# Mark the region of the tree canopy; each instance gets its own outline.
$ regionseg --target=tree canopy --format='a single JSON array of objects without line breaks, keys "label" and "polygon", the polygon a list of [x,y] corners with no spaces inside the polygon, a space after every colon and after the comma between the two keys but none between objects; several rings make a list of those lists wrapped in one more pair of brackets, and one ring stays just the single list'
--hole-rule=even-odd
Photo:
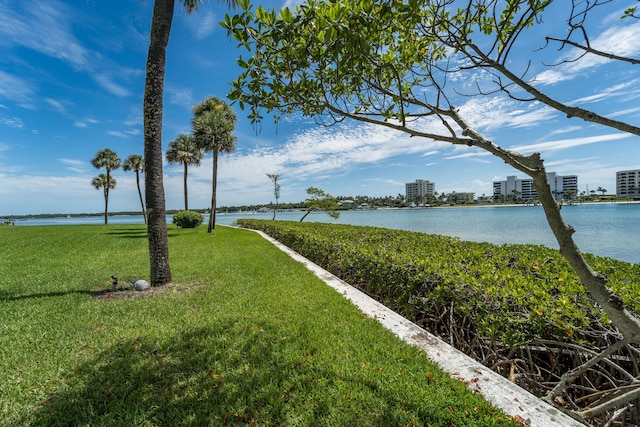
[{"label": "tree canopy", "polygon": [[305,202],[305,206],[307,210],[300,220],[301,223],[312,211],[319,210],[323,210],[326,214],[335,219],[339,218],[340,214],[337,210],[339,207],[337,200],[329,194],[321,189],[314,187],[310,187],[305,190],[310,196]]},{"label": "tree canopy", "polygon": [[229,153],[234,150],[237,137],[233,134],[237,120],[237,116],[229,104],[216,97],[207,97],[203,101],[192,108],[194,115],[192,125],[195,143],[197,147],[205,152],[211,152],[213,156],[212,187],[212,195],[208,228],[208,233],[211,233],[215,226],[217,183],[218,156],[220,152]]},{"label": "tree canopy", "polygon": [[[242,72],[233,83],[229,95],[243,109],[248,108],[248,117],[257,125],[268,114],[276,119],[296,113],[315,118],[321,124],[332,125],[348,118],[391,128],[417,137],[473,147],[487,151],[532,178],[549,224],[564,255],[592,297],[604,310],[622,334],[621,345],[640,342],[640,321],[624,308],[624,302],[607,287],[607,278],[591,269],[573,239],[573,228],[564,222],[547,181],[545,165],[540,153],[522,154],[506,148],[481,133],[473,121],[458,105],[464,97],[500,94],[517,101],[542,103],[571,117],[640,136],[640,126],[588,109],[588,97],[581,103],[565,103],[544,91],[528,73],[531,62],[515,60],[514,53],[519,50],[528,33],[547,17],[564,16],[567,25],[562,36],[543,38],[538,48],[553,43],[582,46],[582,51],[633,64],[607,52],[589,51],[589,33],[585,23],[595,8],[608,4],[608,0],[579,1],[529,0],[350,0],[330,1],[308,0],[293,11],[286,9],[277,12],[258,7],[254,10],[249,0],[242,0],[240,15],[226,16],[223,25],[234,39],[250,53],[238,59]],[[559,56],[557,62],[583,60],[584,54],[568,59]],[[637,395],[629,392],[617,403],[634,399]],[[636,9],[629,8],[619,16],[632,17]],[[558,390],[547,398],[552,401]]]}]

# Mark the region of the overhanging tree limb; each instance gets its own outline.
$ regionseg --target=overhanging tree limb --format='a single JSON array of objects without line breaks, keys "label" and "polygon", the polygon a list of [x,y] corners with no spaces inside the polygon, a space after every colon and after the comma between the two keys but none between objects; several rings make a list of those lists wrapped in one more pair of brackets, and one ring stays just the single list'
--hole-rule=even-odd
[{"label": "overhanging tree limb", "polygon": [[[592,269],[573,240],[574,229],[564,222],[549,185],[543,159],[539,153],[525,155],[502,147],[482,134],[450,100],[457,92],[451,78],[472,79],[489,69],[498,79],[499,89],[507,92],[507,85],[517,86],[539,101],[565,114],[640,136],[640,127],[605,117],[583,108],[566,105],[538,89],[510,68],[507,60],[521,34],[536,22],[538,16],[553,0],[468,1],[467,8],[452,17],[453,0],[415,0],[406,3],[398,0],[324,2],[309,0],[294,13],[282,13],[278,18],[259,7],[254,15],[247,0],[239,17],[226,17],[223,26],[252,53],[251,59],[238,63],[245,69],[234,83],[228,97],[250,107],[249,116],[254,123],[259,123],[265,112],[276,117],[297,112],[329,124],[338,122],[346,118],[393,129],[417,137],[480,148],[492,154],[532,178],[548,222],[563,255],[568,261],[593,299],[604,311],[628,342],[640,344],[640,320],[624,308],[624,303],[608,286],[608,279]],[[474,31],[490,40],[482,44],[472,42],[469,36]]]}]

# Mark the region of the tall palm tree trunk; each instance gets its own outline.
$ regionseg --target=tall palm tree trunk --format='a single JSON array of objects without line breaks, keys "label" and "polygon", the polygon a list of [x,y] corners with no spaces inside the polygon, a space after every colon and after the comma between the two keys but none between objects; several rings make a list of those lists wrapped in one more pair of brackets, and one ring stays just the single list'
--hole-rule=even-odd
[{"label": "tall palm tree trunk", "polygon": [[107,180],[104,193],[105,197],[105,205],[104,220],[104,224],[108,224],[108,206],[109,190],[111,182],[110,174],[110,170],[107,166],[106,172]]},{"label": "tall palm tree trunk", "polygon": [[211,233],[215,226],[216,204],[217,179],[217,177],[218,150],[213,150],[213,166],[212,189],[212,195],[211,208],[208,227],[208,233]]},{"label": "tall palm tree trunk", "polygon": [[183,163],[184,167],[184,175],[183,179],[184,193],[184,198],[185,210],[188,210],[188,188],[187,181],[188,167],[186,162]]},{"label": "tall palm tree trunk", "polygon": [[145,184],[148,221],[148,236],[150,263],[150,279],[152,285],[162,285],[170,282],[172,278],[169,262],[168,239],[162,164],[162,122],[164,81],[166,61],[166,48],[168,44],[174,9],[175,0],[155,0],[146,70],[146,78],[144,100],[144,156],[146,168],[145,177]]},{"label": "tall palm tree trunk", "polygon": [[140,200],[144,223],[147,224],[147,216],[141,190],[139,172],[140,171],[136,170],[136,180],[137,188],[139,195],[139,200]]},{"label": "tall palm tree trunk", "polygon": [[103,190],[105,202],[104,219],[104,223],[108,225],[108,200],[109,186],[109,182],[108,180]]}]

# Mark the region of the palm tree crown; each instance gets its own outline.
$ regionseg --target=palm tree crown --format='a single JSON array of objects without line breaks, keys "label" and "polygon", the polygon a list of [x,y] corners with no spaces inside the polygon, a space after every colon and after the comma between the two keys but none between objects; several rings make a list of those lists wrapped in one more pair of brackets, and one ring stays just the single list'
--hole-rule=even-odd
[{"label": "palm tree crown", "polygon": [[197,145],[206,152],[230,152],[234,150],[237,138],[232,133],[235,127],[237,120],[236,114],[230,106],[225,102],[215,97],[208,97],[202,102],[193,107],[194,118],[192,122],[195,140]]},{"label": "palm tree crown", "polygon": [[98,169],[105,167],[109,176],[111,171],[119,168],[121,164],[121,160],[114,151],[108,148],[106,148],[97,152],[96,156],[91,161],[93,166]]},{"label": "palm tree crown", "polygon": [[123,171],[132,171],[140,173],[144,171],[144,160],[142,156],[137,154],[131,154],[123,163]]},{"label": "palm tree crown", "polygon": [[169,147],[166,153],[166,158],[168,162],[173,164],[194,165],[199,165],[202,157],[202,151],[198,147],[193,136],[184,134],[180,134],[176,139],[170,142]]},{"label": "palm tree crown", "polygon": [[197,145],[194,137],[190,135],[181,134],[169,144],[169,148],[166,153],[166,158],[169,163],[176,164],[182,164],[184,169],[184,192],[185,210],[188,210],[188,196],[187,183],[188,165],[199,165],[203,154],[201,149]]},{"label": "palm tree crown", "polygon": [[114,189],[116,186],[116,181],[113,177],[108,180],[105,174],[99,174],[98,176],[93,178],[91,182],[91,185],[97,190],[102,188],[106,193],[106,188]]}]

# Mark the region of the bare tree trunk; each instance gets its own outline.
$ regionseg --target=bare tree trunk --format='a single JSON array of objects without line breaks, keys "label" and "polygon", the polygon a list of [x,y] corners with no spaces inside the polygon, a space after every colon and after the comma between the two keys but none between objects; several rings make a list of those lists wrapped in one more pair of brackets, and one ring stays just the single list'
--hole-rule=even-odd
[{"label": "bare tree trunk", "polygon": [[560,252],[568,261],[579,277],[583,285],[595,302],[599,304],[626,340],[633,343],[640,344],[640,320],[625,309],[623,302],[607,285],[608,280],[605,276],[594,271],[585,260],[581,252],[573,240],[572,236],[575,231],[570,225],[565,224],[561,216],[559,208],[551,192],[542,160],[540,160],[540,167],[531,175],[534,181],[534,185],[537,191],[549,225],[559,245]]},{"label": "bare tree trunk", "polygon": [[136,169],[136,178],[137,188],[139,195],[143,217],[144,223],[147,224],[147,217],[144,203],[140,185],[140,180],[139,173]]},{"label": "bare tree trunk", "polygon": [[166,48],[168,44],[174,9],[174,0],[155,0],[146,70],[146,78],[144,98],[144,156],[146,169],[145,176],[145,185],[148,222],[148,236],[150,263],[150,274],[151,284],[155,286],[169,283],[172,278],[169,264],[168,241],[162,162],[162,124],[164,80],[166,59]]},{"label": "bare tree trunk", "polygon": [[106,185],[104,189],[105,189],[105,205],[104,220],[104,224],[108,224],[108,206],[109,190],[111,182],[110,173],[110,171],[108,167],[106,169]]},{"label": "bare tree trunk", "polygon": [[107,183],[103,190],[105,202],[104,219],[104,224],[108,224],[108,181]]},{"label": "bare tree trunk", "polygon": [[213,229],[215,229],[216,202],[217,182],[217,172],[218,154],[218,150],[213,149],[213,163],[212,186],[212,197],[210,214],[208,226],[208,233],[211,233]]},{"label": "bare tree trunk", "polygon": [[302,221],[315,209],[310,209],[306,211],[306,212],[300,220],[300,222],[304,222]]},{"label": "bare tree trunk", "polygon": [[188,188],[187,181],[188,167],[186,162],[184,162],[183,167],[184,173],[183,180],[184,194],[184,198],[185,210],[188,210]]}]

